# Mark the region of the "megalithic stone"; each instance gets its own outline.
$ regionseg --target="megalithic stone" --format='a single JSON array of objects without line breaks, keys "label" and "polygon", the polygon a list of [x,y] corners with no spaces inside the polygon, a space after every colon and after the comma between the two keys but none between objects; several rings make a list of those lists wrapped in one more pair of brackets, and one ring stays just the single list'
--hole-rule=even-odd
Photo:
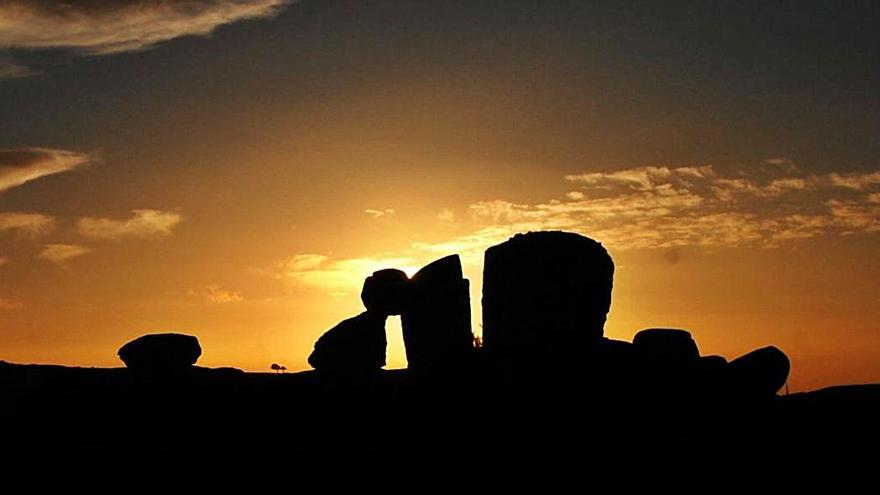
[{"label": "megalithic stone", "polygon": [[700,357],[697,345],[688,331],[681,329],[652,328],[639,331],[635,336],[633,342],[638,352],[646,359],[672,365],[689,364],[697,361]]},{"label": "megalithic stone", "polygon": [[636,359],[634,371],[638,374],[640,386],[646,387],[645,392],[655,394],[696,393],[704,384],[701,361],[698,348],[690,333],[684,329],[653,328],[640,331],[634,336],[633,345]]},{"label": "megalithic stone", "polygon": [[316,370],[334,373],[338,375],[361,375],[370,373],[386,365],[386,342],[385,323],[387,316],[394,314],[400,314],[406,305],[409,280],[404,272],[396,269],[383,269],[375,272],[365,280],[361,294],[361,298],[367,311],[357,316],[343,321],[323,334],[317,341],[308,361]]},{"label": "megalithic stone", "polygon": [[786,384],[790,370],[790,362],[786,354],[774,346],[768,346],[750,352],[731,361],[728,366],[728,374],[731,386],[734,392],[747,396],[760,397],[772,396]]},{"label": "megalithic stone", "polygon": [[530,360],[545,359],[553,363],[559,357],[598,349],[601,345],[606,317],[610,307],[614,263],[601,243],[579,234],[559,231],[542,231],[516,235],[503,243],[490,247],[485,254],[483,286],[483,346],[486,351],[500,357]]},{"label": "megalithic stone", "polygon": [[344,320],[323,334],[317,341],[307,363],[317,370],[343,374],[355,375],[367,373],[377,370],[386,364],[385,354],[386,350],[385,315],[380,313],[367,311],[357,316]]},{"label": "megalithic stone", "polygon": [[198,339],[194,336],[174,333],[167,333],[163,334],[150,334],[139,337],[123,345],[118,351],[118,355],[128,368],[162,371],[185,369],[195,364],[202,352]]},{"label": "megalithic stone", "polygon": [[172,380],[181,378],[189,372],[197,361],[202,351],[197,337],[189,335],[170,333],[163,334],[150,334],[142,336],[127,343],[118,350],[118,356],[138,377],[160,380]]},{"label": "megalithic stone", "polygon": [[433,262],[424,267],[411,278],[409,303],[401,318],[408,368],[418,372],[430,371],[459,365],[473,350],[469,290],[469,281],[463,278],[459,255],[452,255]]}]

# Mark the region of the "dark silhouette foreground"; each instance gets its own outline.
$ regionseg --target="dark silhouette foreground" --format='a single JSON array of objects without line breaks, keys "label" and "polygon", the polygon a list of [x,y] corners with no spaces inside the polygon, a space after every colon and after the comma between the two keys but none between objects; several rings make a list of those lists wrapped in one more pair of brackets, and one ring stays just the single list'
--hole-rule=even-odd
[{"label": "dark silhouette foreground", "polygon": [[314,350],[307,360],[311,366],[326,373],[354,377],[371,373],[385,366],[386,341],[385,324],[387,317],[391,315],[398,315],[402,312],[406,294],[405,290],[408,280],[404,272],[394,269],[387,269],[376,272],[365,280],[361,295],[366,311],[342,322],[327,332],[316,342]]},{"label": "dark silhouette foreground", "polygon": [[[49,443],[99,452],[122,446],[142,452],[175,453],[199,444],[203,451],[241,450],[306,455],[359,455],[397,448],[418,456],[508,458],[632,455],[740,455],[778,457],[870,446],[878,439],[874,419],[880,410],[880,386],[837,388],[778,397],[791,367],[786,355],[774,347],[764,347],[730,361],[720,356],[701,356],[692,335],[685,330],[658,328],[639,331],[631,343],[604,338],[603,329],[610,306],[614,263],[600,243],[576,234],[555,232],[521,234],[486,251],[483,294],[483,347],[476,348],[471,330],[469,285],[457,255],[436,260],[410,278],[396,269],[381,270],[367,278],[361,295],[366,311],[331,328],[317,342],[308,362],[317,370],[293,374],[247,373],[232,369],[207,369],[193,366],[201,351],[196,337],[172,334],[144,336],[123,346],[119,352],[128,369],[89,369],[0,363],[0,392],[10,405],[0,412],[3,424],[17,425],[6,442],[21,448],[42,448]],[[385,371],[385,319],[400,314],[410,369]]]},{"label": "dark silhouette foreground", "polygon": [[[424,267],[410,279],[398,270],[382,270],[365,279],[363,297],[367,311],[332,328],[319,339],[308,362],[318,371],[338,379],[357,380],[385,365],[385,316],[401,313],[409,373],[434,382],[446,381],[465,370],[472,379],[476,373],[494,377],[493,388],[521,387],[538,377],[537,388],[590,386],[615,397],[622,390],[639,395],[673,394],[678,400],[728,396],[749,400],[771,397],[785,384],[791,363],[782,351],[768,346],[728,363],[722,356],[701,356],[689,332],[679,329],[649,329],[639,332],[632,343],[604,339],[604,327],[611,304],[614,263],[602,244],[578,234],[563,232],[535,232],[519,235],[486,250],[483,281],[483,347],[476,351],[471,332],[469,286],[457,255],[445,257]],[[370,304],[370,298],[383,300],[381,305]]]},{"label": "dark silhouette foreground", "polygon": [[141,377],[159,379],[171,379],[187,372],[189,368],[197,362],[202,350],[197,338],[193,336],[178,334],[168,333],[166,334],[157,334],[145,335],[123,345],[118,352],[120,359],[131,369]]}]

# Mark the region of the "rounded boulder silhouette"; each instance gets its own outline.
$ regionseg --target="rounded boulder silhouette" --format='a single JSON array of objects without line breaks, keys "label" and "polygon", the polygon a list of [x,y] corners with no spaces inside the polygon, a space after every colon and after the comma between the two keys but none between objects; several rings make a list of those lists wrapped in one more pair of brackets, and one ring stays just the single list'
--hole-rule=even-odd
[{"label": "rounded boulder silhouette", "polygon": [[182,370],[189,368],[196,363],[202,351],[198,339],[194,336],[172,333],[144,335],[127,343],[119,349],[118,355],[128,368],[145,371],[164,372]]}]

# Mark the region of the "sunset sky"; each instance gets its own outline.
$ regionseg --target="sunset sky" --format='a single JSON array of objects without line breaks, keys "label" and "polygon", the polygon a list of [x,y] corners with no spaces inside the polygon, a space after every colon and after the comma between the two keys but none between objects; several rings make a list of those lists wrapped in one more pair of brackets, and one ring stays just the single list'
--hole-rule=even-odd
[{"label": "sunset sky", "polygon": [[[606,336],[628,340],[643,327],[676,327],[691,330],[702,353],[735,357],[759,346],[777,345],[792,358],[791,390],[880,380],[880,7],[877,2],[706,2],[225,0],[8,0],[0,2],[0,360],[88,366],[121,366],[115,350],[144,333],[181,332],[199,336],[204,352],[198,364],[266,371],[273,361],[302,370],[316,337],[342,319],[363,311],[358,295],[363,279],[377,268],[398,267],[411,273],[433,259],[459,252],[470,280],[474,328],[479,331],[483,249],[527,230],[558,229],[580,232],[604,243],[618,265]],[[389,367],[405,367],[399,321],[389,320]]]}]

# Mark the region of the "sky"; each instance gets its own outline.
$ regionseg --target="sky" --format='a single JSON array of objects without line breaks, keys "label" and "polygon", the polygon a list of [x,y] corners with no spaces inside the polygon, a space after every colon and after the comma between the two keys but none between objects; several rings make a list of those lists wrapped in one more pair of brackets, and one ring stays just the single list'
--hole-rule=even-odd
[{"label": "sky", "polygon": [[[776,344],[792,358],[791,390],[880,381],[880,234],[880,6],[873,2],[712,2],[225,0],[11,0],[0,3],[0,360],[87,366],[122,366],[115,353],[122,344],[145,333],[176,332],[198,335],[204,351],[198,364],[267,371],[271,362],[302,370],[314,342],[327,328],[363,310],[358,296],[363,279],[377,268],[396,267],[411,273],[432,260],[458,252],[470,281],[474,328],[479,334],[482,255],[485,248],[526,230],[576,231],[603,242],[617,264],[606,337],[629,340],[643,327],[672,327],[690,330],[702,353],[734,358],[757,347]],[[406,366],[398,319],[389,319],[389,368]]]}]

